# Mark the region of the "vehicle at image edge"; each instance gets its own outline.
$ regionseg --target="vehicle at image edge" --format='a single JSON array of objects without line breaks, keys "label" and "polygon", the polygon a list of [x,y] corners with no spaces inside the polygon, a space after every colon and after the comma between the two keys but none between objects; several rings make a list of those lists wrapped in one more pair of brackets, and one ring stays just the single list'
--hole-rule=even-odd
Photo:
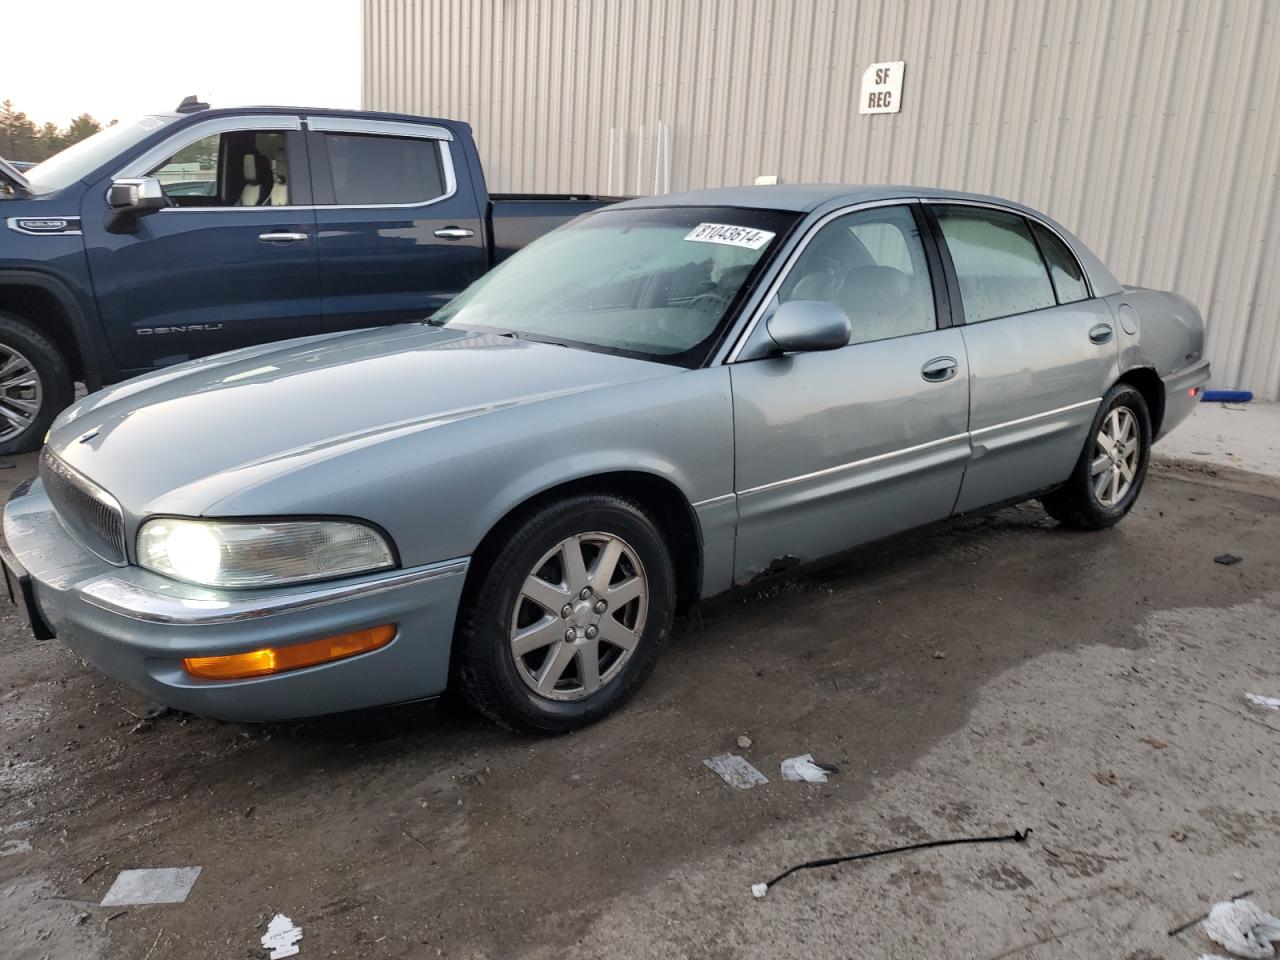
[{"label": "vehicle at image edge", "polygon": [[716,190],[632,201],[585,216],[509,259],[425,323],[322,336],[195,361],[90,395],[58,417],[36,481],[15,492],[4,513],[7,577],[39,636],[56,635],[99,668],[175,708],[231,719],[285,719],[435,696],[453,679],[481,712],[514,729],[559,733],[598,719],[622,703],[648,674],[679,610],[693,601],[924,523],[1037,496],[1062,524],[1095,530],[1118,522],[1139,496],[1152,442],[1188,416],[1208,375],[1201,315],[1177,295],[1125,287],[1068,231],[1028,208],[996,199],[912,188],[793,186]]},{"label": "vehicle at image edge", "polygon": [[72,401],[76,379],[93,389],[159,367],[252,344],[423,318],[528,241],[609,200],[588,197],[489,195],[469,125],[455,121],[384,113],[275,107],[210,110],[190,98],[176,111],[114,125],[22,173],[0,160],[0,455],[38,448],[54,416]]}]

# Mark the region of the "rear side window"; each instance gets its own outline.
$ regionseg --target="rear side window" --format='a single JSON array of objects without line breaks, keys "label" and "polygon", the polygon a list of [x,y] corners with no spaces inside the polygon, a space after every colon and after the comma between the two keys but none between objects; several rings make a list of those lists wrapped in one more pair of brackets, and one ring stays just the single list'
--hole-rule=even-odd
[{"label": "rear side window", "polygon": [[1038,224],[1032,224],[1032,228],[1049,268],[1050,274],[1059,304],[1065,304],[1087,299],[1089,294],[1080,265],[1065,243],[1055,234]]},{"label": "rear side window", "polygon": [[367,205],[423,203],[444,196],[445,180],[439,147],[436,141],[424,138],[342,133],[325,133],[324,137],[327,150],[335,203],[339,205]]},{"label": "rear side window", "polygon": [[942,233],[956,270],[966,322],[971,323],[1053,307],[1057,301],[1045,266],[1025,220],[1017,215],[982,208],[941,206],[935,208]]}]

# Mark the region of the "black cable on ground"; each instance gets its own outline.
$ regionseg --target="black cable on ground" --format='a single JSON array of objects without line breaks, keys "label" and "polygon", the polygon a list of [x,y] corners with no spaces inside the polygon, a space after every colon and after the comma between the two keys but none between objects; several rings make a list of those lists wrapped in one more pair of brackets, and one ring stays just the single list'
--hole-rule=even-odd
[{"label": "black cable on ground", "polygon": [[812,860],[792,867],[783,872],[766,883],[753,885],[752,892],[758,898],[763,897],[767,890],[794,873],[804,870],[833,866],[849,862],[874,858],[892,854],[953,845],[1007,842],[1021,843],[1026,841],[1031,832],[1029,828],[1005,835],[993,836],[956,838],[932,841],[856,854]]}]

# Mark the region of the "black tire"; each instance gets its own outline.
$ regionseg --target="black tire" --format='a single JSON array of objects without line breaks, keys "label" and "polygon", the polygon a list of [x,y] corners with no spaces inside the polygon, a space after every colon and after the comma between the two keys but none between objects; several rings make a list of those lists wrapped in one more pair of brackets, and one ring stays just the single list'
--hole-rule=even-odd
[{"label": "black tire", "polygon": [[[1062,525],[1085,530],[1100,530],[1114,525],[1129,512],[1141,491],[1147,474],[1152,442],[1152,428],[1148,406],[1140,391],[1128,384],[1120,383],[1112,387],[1104,397],[1092,424],[1084,447],[1071,476],[1065,484],[1040,498],[1045,510]],[[1127,491],[1112,505],[1101,502],[1095,490],[1091,465],[1101,451],[1097,439],[1104,423],[1114,409],[1125,407],[1136,419],[1139,445],[1137,461],[1132,481]]]},{"label": "black tire", "polygon": [[[0,440],[0,456],[28,452],[39,448],[53,420],[74,399],[74,383],[68,363],[56,345],[26,321],[11,314],[0,312],[0,346],[21,355],[30,363],[39,379],[40,398],[38,411],[33,421],[20,432]],[[4,391],[0,391],[0,435],[12,429],[12,422],[2,416],[5,405]]]},{"label": "black tire", "polygon": [[[585,494],[572,496],[538,508],[521,520],[481,570],[465,601],[456,634],[454,674],[467,701],[481,713],[505,728],[521,733],[560,734],[581,728],[606,716],[628,700],[648,676],[671,630],[676,602],[675,580],[669,547],[657,524],[639,504],[613,495]],[[647,589],[647,609],[637,643],[609,681],[577,700],[555,700],[541,695],[524,679],[511,651],[511,633],[526,579],[536,572],[535,564],[569,537],[596,532],[620,538],[639,560]],[[574,669],[580,669],[581,660],[573,660]],[[543,653],[550,659],[553,647]]]}]

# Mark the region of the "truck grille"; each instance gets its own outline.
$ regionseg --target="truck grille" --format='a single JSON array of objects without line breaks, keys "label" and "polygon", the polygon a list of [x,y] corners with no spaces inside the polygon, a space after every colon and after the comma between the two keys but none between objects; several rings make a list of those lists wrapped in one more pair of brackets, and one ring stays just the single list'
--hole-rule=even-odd
[{"label": "truck grille", "polygon": [[46,492],[65,527],[88,549],[107,562],[118,565],[125,565],[127,558],[122,510],[117,501],[103,489],[72,469],[46,447],[40,457],[40,474]]}]

